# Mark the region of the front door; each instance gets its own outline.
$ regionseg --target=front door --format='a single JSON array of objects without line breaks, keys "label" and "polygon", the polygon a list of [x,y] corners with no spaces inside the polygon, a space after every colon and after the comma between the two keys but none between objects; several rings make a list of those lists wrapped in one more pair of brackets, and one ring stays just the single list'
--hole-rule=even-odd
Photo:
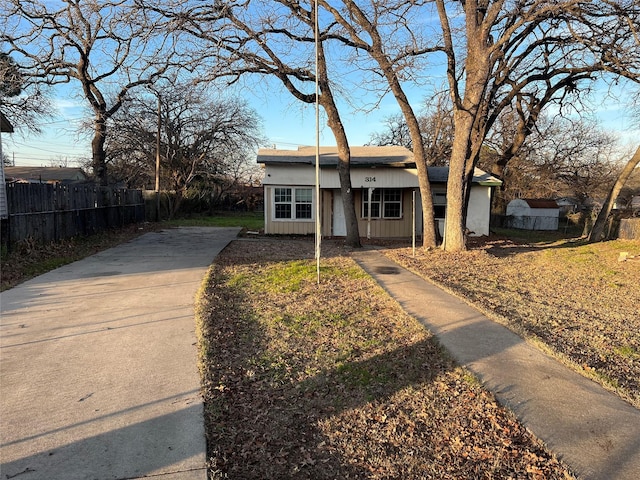
[{"label": "front door", "polygon": [[343,202],[340,190],[333,190],[333,215],[332,226],[333,236],[346,236],[346,222],[345,218]]}]

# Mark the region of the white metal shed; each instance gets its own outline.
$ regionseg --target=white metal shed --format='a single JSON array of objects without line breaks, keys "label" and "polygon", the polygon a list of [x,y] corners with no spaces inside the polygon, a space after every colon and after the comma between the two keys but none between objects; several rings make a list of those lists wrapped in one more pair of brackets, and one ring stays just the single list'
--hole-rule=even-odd
[{"label": "white metal shed", "polygon": [[508,227],[530,230],[557,230],[559,219],[559,207],[555,200],[541,199],[513,199],[507,206],[506,214],[508,218],[507,223]]}]

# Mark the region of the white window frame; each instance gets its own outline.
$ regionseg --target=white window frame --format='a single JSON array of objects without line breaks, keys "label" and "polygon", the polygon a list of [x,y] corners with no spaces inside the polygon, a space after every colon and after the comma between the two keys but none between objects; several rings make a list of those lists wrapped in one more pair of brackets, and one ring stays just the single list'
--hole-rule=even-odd
[{"label": "white window frame", "polygon": [[[306,222],[310,222],[315,221],[315,193],[312,187],[288,186],[274,186],[272,190],[271,200],[272,210],[272,214],[271,216],[273,221],[282,221],[287,222],[291,221]],[[291,216],[286,218],[278,217],[276,216],[277,204],[290,205]],[[311,211],[311,216],[298,218],[296,205],[310,205]],[[276,202],[276,192],[281,189],[290,190],[290,196],[288,201],[280,201]],[[311,194],[311,202],[301,201],[297,200],[296,193],[304,190],[308,190]]]},{"label": "white window frame", "polygon": [[[369,202],[369,188],[362,189],[362,196],[361,218],[365,219],[369,219],[368,213],[370,208],[370,204],[377,204],[379,215],[373,215],[369,218],[375,219],[403,219],[403,188],[379,188],[371,189],[373,201]],[[399,203],[399,216],[385,216],[385,203]],[[385,201],[385,193],[390,191],[397,191],[400,195],[400,200]]]}]

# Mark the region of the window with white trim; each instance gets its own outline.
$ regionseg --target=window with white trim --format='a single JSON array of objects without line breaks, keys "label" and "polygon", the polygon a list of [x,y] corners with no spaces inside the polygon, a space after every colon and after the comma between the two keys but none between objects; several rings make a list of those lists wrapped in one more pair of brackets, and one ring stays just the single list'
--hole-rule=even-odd
[{"label": "window with white trim", "polygon": [[362,218],[369,218],[369,211],[371,211],[371,218],[397,219],[402,218],[402,189],[382,189],[378,188],[371,191],[371,198],[369,198],[370,189],[363,189],[362,193],[363,197],[362,206]]},{"label": "window with white trim", "polygon": [[313,219],[313,189],[305,187],[276,187],[274,190],[274,218],[280,220],[309,220]]}]

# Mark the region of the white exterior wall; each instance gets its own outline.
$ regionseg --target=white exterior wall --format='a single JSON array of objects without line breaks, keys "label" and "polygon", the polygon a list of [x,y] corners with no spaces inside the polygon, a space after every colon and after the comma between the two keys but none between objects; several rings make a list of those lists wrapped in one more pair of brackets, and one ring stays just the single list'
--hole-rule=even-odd
[{"label": "white exterior wall", "polygon": [[[415,188],[419,187],[416,169],[390,168],[386,169],[378,168],[359,168],[351,166],[351,180],[353,188]],[[315,167],[311,165],[266,165],[263,185],[315,185]],[[337,168],[321,168],[320,173],[320,184],[322,189],[340,189],[340,183]]]},{"label": "white exterior wall", "polygon": [[[265,187],[265,232],[270,233],[281,233],[274,226],[270,203],[272,199],[271,186],[310,186],[315,185],[315,165],[266,165],[263,183]],[[365,168],[351,167],[352,188],[356,189],[367,188],[392,188],[415,189],[419,188],[417,169],[389,168]],[[470,199],[467,220],[467,228],[473,232],[473,236],[489,235],[491,198],[491,187],[478,185],[472,185],[470,193]],[[339,192],[340,186],[338,173],[335,168],[321,168],[320,173],[320,186],[325,191],[334,190],[332,210],[343,209]],[[337,235],[346,230],[344,224],[344,215],[337,215],[333,214],[332,229]],[[416,196],[417,207],[416,216],[418,220],[418,232],[422,232],[421,218],[422,218],[420,198],[419,192]],[[438,185],[433,188],[442,192],[446,191],[446,187]],[[411,215],[411,211],[405,208],[404,215]],[[444,219],[440,228],[444,233]]]},{"label": "white exterior wall", "polygon": [[6,190],[6,186],[4,172],[4,167],[1,154],[1,147],[0,149],[0,218],[3,219],[8,218],[9,215],[8,208]]},{"label": "white exterior wall", "polygon": [[314,167],[298,165],[282,166],[275,166],[269,165],[265,167],[265,173],[263,181],[263,185],[279,185],[304,186],[315,185],[315,172]]},{"label": "white exterior wall", "polygon": [[519,199],[514,199],[507,204],[506,215],[511,216],[549,217],[558,217],[559,213],[559,208],[531,208],[525,200]]},{"label": "white exterior wall", "polygon": [[471,236],[489,236],[491,201],[491,187],[471,186],[466,226],[468,230],[472,231]]},{"label": "white exterior wall", "polygon": [[[351,182],[353,188],[417,188],[419,185],[417,173],[417,169],[388,168],[390,169],[374,168],[357,168],[351,167]],[[340,188],[339,176],[337,170],[331,169],[323,169],[321,177],[321,186],[324,188]]]},{"label": "white exterior wall", "polygon": [[514,199],[508,203],[506,210],[506,216],[530,216],[531,209],[526,201],[519,199]]}]

